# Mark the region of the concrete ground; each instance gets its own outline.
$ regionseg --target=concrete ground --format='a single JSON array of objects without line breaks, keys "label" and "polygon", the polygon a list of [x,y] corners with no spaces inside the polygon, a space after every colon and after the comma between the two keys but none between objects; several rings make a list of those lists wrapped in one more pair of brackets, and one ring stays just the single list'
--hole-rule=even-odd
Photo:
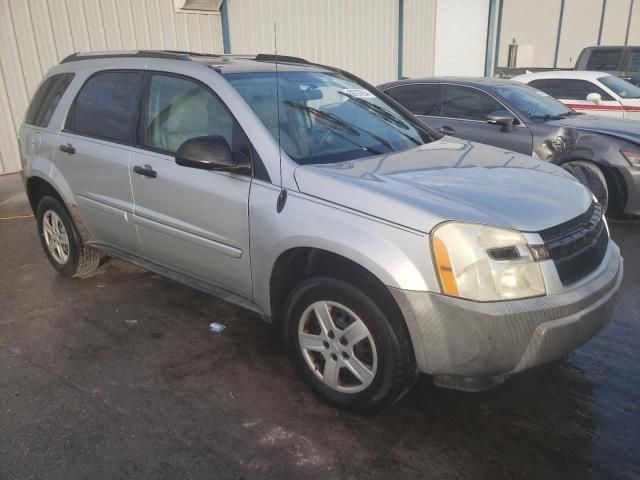
[{"label": "concrete ground", "polygon": [[[343,478],[355,479],[392,478],[412,479],[511,478],[551,479],[596,478],[639,479],[640,470],[640,223],[612,223],[611,231],[627,260],[623,291],[610,325],[597,337],[564,360],[511,378],[499,388],[476,394],[436,389],[426,375],[395,407],[375,416],[358,417],[324,405],[303,385],[290,366],[270,328],[254,314],[117,260],[107,262],[94,277],[83,280],[62,278],[53,271],[41,250],[33,218],[4,218],[30,214],[16,176],[0,177],[0,332],[0,479],[93,479],[144,478],[162,479]],[[225,332],[214,334],[207,327],[213,320],[227,325]]]}]

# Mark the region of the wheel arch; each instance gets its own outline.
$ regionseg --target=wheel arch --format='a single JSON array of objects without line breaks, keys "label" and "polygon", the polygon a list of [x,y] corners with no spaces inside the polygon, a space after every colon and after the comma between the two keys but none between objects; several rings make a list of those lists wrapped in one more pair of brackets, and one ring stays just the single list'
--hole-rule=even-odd
[{"label": "wheel arch", "polygon": [[35,173],[28,176],[25,183],[27,195],[32,211],[36,215],[39,201],[44,195],[49,195],[59,200],[66,209],[71,217],[84,243],[91,239],[81,216],[70,189],[66,182],[62,183],[58,182],[54,185],[50,178]]},{"label": "wheel arch", "polygon": [[343,255],[322,248],[301,246],[287,249],[280,254],[274,263],[269,280],[269,297],[271,317],[276,328],[282,330],[284,309],[288,296],[295,286],[306,279],[317,276],[322,276],[334,278],[348,282],[373,296],[386,315],[393,315],[400,319],[407,336],[411,340],[409,328],[400,307],[390,291],[382,280],[374,273],[357,262]]}]

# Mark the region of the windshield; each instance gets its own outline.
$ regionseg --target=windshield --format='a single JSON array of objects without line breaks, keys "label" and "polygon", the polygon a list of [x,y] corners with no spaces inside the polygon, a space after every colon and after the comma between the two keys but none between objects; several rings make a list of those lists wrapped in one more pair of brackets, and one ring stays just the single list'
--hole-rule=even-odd
[{"label": "windshield", "polygon": [[[434,140],[426,129],[421,129],[414,120],[400,112],[360,84],[336,72],[289,72],[278,72],[279,91],[276,97],[276,78],[274,72],[231,73],[224,76],[251,107],[286,153],[299,164],[330,163],[386,153],[406,150]],[[279,99],[279,113],[276,105]]]},{"label": "windshield", "polygon": [[524,85],[501,85],[493,88],[493,91],[498,95],[503,98],[515,108],[525,114],[531,119],[536,120],[545,120],[562,118],[569,115],[578,114],[563,104],[546,93],[531,87]]},{"label": "windshield", "polygon": [[598,78],[600,82],[613,91],[619,96],[623,98],[630,99],[636,99],[640,98],[640,89],[632,84],[618,77],[611,75]]}]

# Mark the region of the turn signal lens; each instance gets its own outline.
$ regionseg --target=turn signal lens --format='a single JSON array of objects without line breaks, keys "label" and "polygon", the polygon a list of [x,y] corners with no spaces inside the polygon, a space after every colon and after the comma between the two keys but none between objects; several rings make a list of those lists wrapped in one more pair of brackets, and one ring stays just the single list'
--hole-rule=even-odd
[{"label": "turn signal lens", "polygon": [[446,247],[442,240],[435,238],[434,241],[434,248],[439,276],[442,284],[443,292],[448,295],[459,296],[459,291],[456,282],[448,252]]},{"label": "turn signal lens", "polygon": [[622,149],[624,150],[620,150],[620,152],[631,165],[636,167],[640,167],[640,151],[626,150]]}]

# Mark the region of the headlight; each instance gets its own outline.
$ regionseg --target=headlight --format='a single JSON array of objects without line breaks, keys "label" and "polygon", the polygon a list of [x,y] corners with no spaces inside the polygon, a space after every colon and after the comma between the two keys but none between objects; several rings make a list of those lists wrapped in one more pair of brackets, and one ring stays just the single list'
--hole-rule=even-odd
[{"label": "headlight", "polygon": [[631,165],[635,167],[640,167],[640,151],[621,149],[620,152]]},{"label": "headlight", "polygon": [[432,234],[432,248],[442,291],[448,295],[479,301],[491,301],[519,299],[543,295],[547,292],[539,264],[535,261],[526,239],[520,232],[512,230],[476,224],[449,222],[437,227]]}]

